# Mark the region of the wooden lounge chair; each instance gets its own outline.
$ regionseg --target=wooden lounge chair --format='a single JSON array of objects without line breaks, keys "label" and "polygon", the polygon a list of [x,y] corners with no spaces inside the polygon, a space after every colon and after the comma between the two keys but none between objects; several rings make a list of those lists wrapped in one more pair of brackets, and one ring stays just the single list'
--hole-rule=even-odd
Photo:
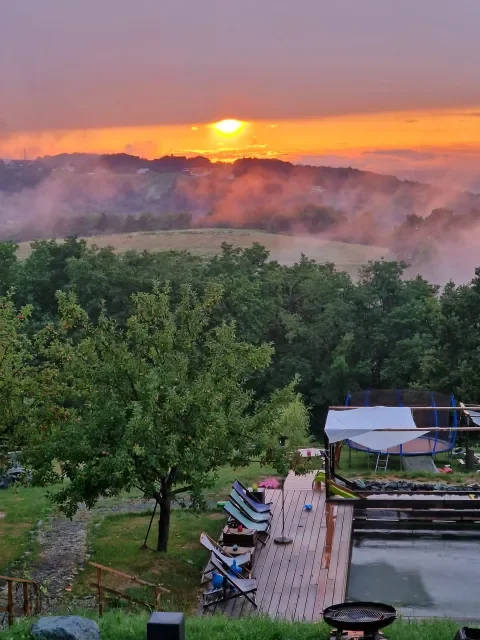
[{"label": "wooden lounge chair", "polygon": [[223,588],[210,590],[204,593],[204,600],[203,607],[206,608],[209,606],[235,598],[243,596],[252,604],[256,607],[258,606],[255,600],[257,588],[257,584],[255,579],[246,579],[235,577],[225,570],[221,562],[213,554],[211,561],[214,568],[219,574],[223,576]]},{"label": "wooden lounge chair", "polygon": [[232,489],[231,494],[230,492],[229,500],[239,508],[248,517],[252,520],[256,522],[268,522],[272,516],[272,512],[259,513],[250,507],[239,494]]},{"label": "wooden lounge chair", "polygon": [[264,546],[269,536],[269,531],[271,526],[270,522],[257,522],[253,521],[249,518],[235,505],[229,501],[225,504],[224,509],[231,518],[247,529],[253,530],[259,534],[259,540]]},{"label": "wooden lounge chair", "polygon": [[255,498],[251,496],[246,488],[237,479],[232,486],[233,490],[238,493],[251,508],[260,513],[271,512],[272,508],[272,503],[268,503],[266,504],[262,503]]},{"label": "wooden lounge chair", "polygon": [[[233,556],[227,552],[217,543],[206,534],[202,532],[200,536],[200,543],[205,548],[222,563],[227,570],[230,569],[235,560],[237,567],[240,568],[250,577],[250,571],[244,567],[247,565],[251,566],[252,560],[252,554],[248,552],[237,556]],[[205,569],[202,573],[202,576],[206,575],[211,572],[211,560]]]}]

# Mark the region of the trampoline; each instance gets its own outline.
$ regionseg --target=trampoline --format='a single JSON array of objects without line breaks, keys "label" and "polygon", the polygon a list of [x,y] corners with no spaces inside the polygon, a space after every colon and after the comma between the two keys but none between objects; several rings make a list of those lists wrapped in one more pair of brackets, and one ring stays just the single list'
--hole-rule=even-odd
[{"label": "trampoline", "polygon": [[[455,396],[424,390],[388,390],[374,390],[362,391],[348,394],[344,406],[360,406],[371,407],[375,406],[398,407],[431,407],[431,410],[412,410],[413,419],[417,428],[428,429],[428,433],[404,443],[384,450],[370,449],[351,440],[346,440],[346,445],[351,449],[377,455],[402,456],[433,456],[449,452],[454,448],[457,434],[458,418],[457,411],[437,411],[435,407],[457,406]],[[438,431],[437,428],[450,428],[450,431]]]}]

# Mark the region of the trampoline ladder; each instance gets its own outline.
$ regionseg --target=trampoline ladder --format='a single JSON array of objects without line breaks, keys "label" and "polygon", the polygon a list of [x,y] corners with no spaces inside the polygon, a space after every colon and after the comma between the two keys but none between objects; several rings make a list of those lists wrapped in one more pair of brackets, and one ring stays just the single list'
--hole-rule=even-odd
[{"label": "trampoline ladder", "polygon": [[389,454],[385,454],[379,453],[377,456],[375,471],[376,472],[379,470],[386,471],[388,466]]}]

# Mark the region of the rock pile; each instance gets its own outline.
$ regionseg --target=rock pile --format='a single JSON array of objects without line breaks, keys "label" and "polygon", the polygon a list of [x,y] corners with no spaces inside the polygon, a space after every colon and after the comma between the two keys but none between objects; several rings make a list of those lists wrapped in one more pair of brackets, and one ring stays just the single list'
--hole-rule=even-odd
[{"label": "rock pile", "polygon": [[354,483],[359,490],[365,490],[378,492],[389,491],[441,491],[451,493],[462,491],[467,491],[471,492],[480,491],[480,484],[476,483],[462,485],[439,482],[424,482],[405,480],[390,480],[386,481],[374,479],[376,480],[355,480]]}]

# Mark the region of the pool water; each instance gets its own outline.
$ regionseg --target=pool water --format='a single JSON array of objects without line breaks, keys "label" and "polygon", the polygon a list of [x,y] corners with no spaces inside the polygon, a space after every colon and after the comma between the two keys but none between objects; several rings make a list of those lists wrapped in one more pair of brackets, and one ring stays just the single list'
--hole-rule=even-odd
[{"label": "pool water", "polygon": [[354,538],[346,600],[355,601],[376,601],[394,605],[403,615],[480,619],[480,539],[458,534],[404,534],[403,536],[395,534],[360,536]]}]

